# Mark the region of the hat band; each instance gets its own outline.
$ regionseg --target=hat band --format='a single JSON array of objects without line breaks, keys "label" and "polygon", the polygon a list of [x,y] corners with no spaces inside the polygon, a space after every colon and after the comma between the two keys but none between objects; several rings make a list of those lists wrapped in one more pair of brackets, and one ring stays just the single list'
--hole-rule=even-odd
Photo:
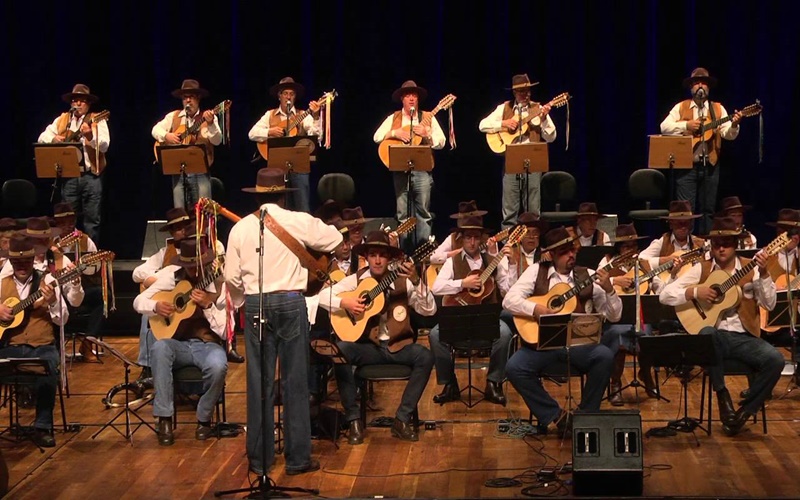
[{"label": "hat band", "polygon": [[570,236],[566,238],[547,247],[549,249],[554,249],[561,246],[565,245],[574,241],[576,238],[572,236]]},{"label": "hat band", "polygon": [[32,234],[46,235],[50,234],[50,229],[44,230],[39,230],[27,228],[26,231],[27,233]]},{"label": "hat band", "polygon": [[73,211],[67,211],[69,212],[64,212],[56,214],[54,214],[55,219],[56,218],[59,218],[76,215],[77,214]]},{"label": "hat band", "polygon": [[285,185],[260,186],[258,184],[255,188],[256,193],[257,192],[274,192],[279,191],[285,189]]},{"label": "hat band", "polygon": [[739,208],[743,208],[743,205],[739,204],[738,205],[734,205],[730,206],[724,208],[724,212],[725,211],[731,210]]},{"label": "hat band", "polygon": [[464,212],[460,212],[456,215],[460,218],[464,217],[477,216],[481,216],[483,213],[483,211],[475,210],[476,211]]},{"label": "hat band", "polygon": [[615,242],[629,241],[634,240],[638,238],[638,235],[630,235],[626,236],[618,237],[615,239]]},{"label": "hat band", "polygon": [[512,90],[514,90],[522,88],[526,88],[536,85],[529,82],[527,82],[525,83],[516,84],[512,85]]},{"label": "hat band", "polygon": [[180,222],[189,220],[189,219],[188,215],[184,215],[168,221],[166,225],[171,225]]},{"label": "hat band", "polygon": [[9,250],[8,253],[8,258],[20,258],[33,257],[35,254],[34,248],[30,250],[18,251],[13,251]]},{"label": "hat band", "polygon": [[800,226],[800,221],[778,220],[777,225],[794,226]]},{"label": "hat band", "polygon": [[671,212],[669,213],[669,217],[674,217],[691,216],[693,215],[691,211],[686,211],[682,212]]},{"label": "hat band", "polygon": [[720,230],[712,230],[709,232],[709,236],[714,237],[737,236],[742,232],[739,230],[722,229]]},{"label": "hat band", "polygon": [[347,225],[358,225],[367,223],[365,218],[356,218],[358,219],[342,220],[341,223]]}]

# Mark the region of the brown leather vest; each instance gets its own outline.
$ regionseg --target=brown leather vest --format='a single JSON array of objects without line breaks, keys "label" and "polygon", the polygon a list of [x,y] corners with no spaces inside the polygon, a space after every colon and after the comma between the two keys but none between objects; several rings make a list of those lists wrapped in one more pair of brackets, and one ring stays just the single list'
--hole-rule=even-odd
[{"label": "brown leather vest", "polygon": [[[521,276],[524,271],[527,270],[528,266],[527,258],[524,256],[520,245],[513,245],[511,252],[512,252],[510,261],[517,265],[518,273]],[[533,263],[539,263],[541,259],[541,248],[538,247],[534,249],[533,256]]]},{"label": "brown leather vest", "polygon": [[[547,295],[550,289],[548,274],[553,264],[549,262],[540,262],[537,276],[534,287],[533,296],[542,296]],[[586,310],[585,305],[592,297],[593,293],[593,285],[591,284],[580,291],[577,297],[578,303],[575,312],[583,313]],[[572,273],[575,284],[583,281],[589,278],[587,268],[579,266],[575,266]]]},{"label": "brown leather vest", "polygon": [[[756,298],[746,298],[743,294],[740,302],[736,309],[742,324],[747,331],[757,337],[760,337],[760,328],[759,324],[760,320],[758,305]],[[701,264],[701,275],[699,283],[704,283],[711,273],[713,259],[711,260],[704,260]],[[752,270],[736,284],[743,289],[745,284],[752,282],[756,271]],[[739,258],[740,265],[744,268],[751,260],[751,259]]]},{"label": "brown leather vest", "polygon": [[[84,146],[86,155],[90,156],[92,163],[95,169],[99,169],[100,173],[106,167],[107,163],[105,153],[99,152],[94,148],[87,144]],[[71,114],[68,112],[61,114],[56,124],[57,134],[59,135],[63,135],[67,132],[71,119]],[[96,114],[91,112],[86,115],[88,121]],[[96,133],[96,130],[92,132]]]},{"label": "brown leather vest", "polygon": [[[708,150],[709,160],[712,165],[716,165],[717,163],[722,140],[721,136],[716,129],[714,130],[712,138],[709,142],[711,147]],[[681,102],[679,110],[680,118],[681,121],[689,121],[694,119],[693,109],[690,107],[692,100],[688,99]],[[710,108],[713,108],[714,119],[722,118],[721,113],[722,112],[720,103],[716,102],[710,102]]]},{"label": "brown leather vest", "polygon": [[[402,128],[402,116],[403,118],[402,110],[394,112],[391,128],[393,130]],[[427,119],[432,120],[432,116],[430,112],[422,111],[422,117],[418,120],[416,116],[414,122],[415,125],[420,124]],[[422,144],[431,144],[430,138],[422,139]]]},{"label": "brown leather vest", "polygon": [[[368,340],[380,346],[380,318],[386,314],[386,325],[389,338],[389,345],[393,351],[399,350],[400,346],[404,346],[415,342],[414,333],[410,325],[408,300],[406,284],[406,278],[399,277],[393,282],[394,288],[388,288],[388,298],[381,313],[370,318],[367,324],[366,331]],[[357,272],[359,285],[368,272],[368,268]],[[367,340],[363,337],[359,341]]]},{"label": "brown leather vest", "polygon": [[[24,313],[24,318],[21,324],[15,328],[7,330],[3,336],[3,340],[7,340],[10,345],[28,345],[35,347],[54,344],[54,332],[48,306],[37,307],[31,306]],[[13,276],[8,276],[0,281],[0,295],[3,300],[13,297],[19,300],[20,298],[15,285]],[[38,289],[39,279],[45,279],[43,275],[39,278],[34,278],[30,287],[31,293]]]},{"label": "brown leather vest", "polygon": [[[197,113],[195,120],[199,120],[202,122],[196,136],[194,143],[197,144],[204,144],[208,160],[208,165],[211,166],[214,162],[214,145],[210,143],[207,139],[202,136],[202,129],[207,127],[207,123],[202,116],[202,111]],[[173,112],[172,121],[169,132],[174,132],[181,126],[183,118],[180,114],[182,110],[177,110]],[[187,119],[184,123],[185,129],[189,128]]]},{"label": "brown leather vest", "polygon": [[[671,240],[671,232],[667,232],[662,235],[662,244],[661,248],[660,257],[670,256],[676,251],[674,246]],[[704,245],[704,240],[700,238],[693,235],[690,235],[689,245],[690,249],[701,247]]]},{"label": "brown leather vest", "polygon": [[[528,126],[529,127],[528,134],[530,142],[542,142],[542,138],[541,125],[533,127],[529,121]],[[504,106],[502,120],[506,120],[518,116],[514,111],[512,101],[505,101]],[[540,111],[540,103],[530,102],[528,113],[530,115],[537,115]]]},{"label": "brown leather vest", "polygon": [[[452,257],[453,264],[454,280],[462,279],[471,273],[471,269],[468,263],[464,257],[466,253],[462,252]],[[496,285],[492,293],[484,299],[482,303],[498,303],[498,289]],[[482,261],[481,270],[485,270],[489,262],[485,254],[480,255]],[[496,269],[492,276],[496,276]]]}]

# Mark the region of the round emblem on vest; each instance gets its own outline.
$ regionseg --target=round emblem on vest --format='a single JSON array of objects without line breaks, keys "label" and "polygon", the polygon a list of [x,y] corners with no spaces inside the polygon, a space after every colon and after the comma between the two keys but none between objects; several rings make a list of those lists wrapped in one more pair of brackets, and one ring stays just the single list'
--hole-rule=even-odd
[{"label": "round emblem on vest", "polygon": [[407,309],[403,306],[396,306],[392,311],[392,316],[395,321],[401,322],[405,320],[407,316]]}]

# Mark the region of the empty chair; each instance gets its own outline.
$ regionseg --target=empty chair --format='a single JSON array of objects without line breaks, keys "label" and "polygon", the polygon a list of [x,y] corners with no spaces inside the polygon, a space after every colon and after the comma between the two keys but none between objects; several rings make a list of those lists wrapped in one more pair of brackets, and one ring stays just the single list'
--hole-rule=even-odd
[{"label": "empty chair", "polygon": [[210,177],[211,185],[212,199],[220,203],[224,203],[225,193],[225,188],[224,184],[220,178],[214,177]]},{"label": "empty chair", "polygon": [[2,190],[2,196],[3,212],[12,217],[19,218],[31,216],[31,210],[36,206],[37,198],[37,194],[35,186],[31,181],[24,179],[8,179],[3,183]]},{"label": "empty chair", "polygon": [[644,202],[644,208],[631,210],[629,212],[629,217],[634,220],[657,220],[661,217],[666,217],[670,212],[666,209],[656,209],[652,208],[652,204],[661,205],[665,203],[664,199],[666,195],[666,179],[664,175],[661,171],[654,169],[639,169],[632,173],[628,181],[628,191],[630,200],[634,202]]},{"label": "empty chair", "polygon": [[324,202],[325,201],[331,199],[344,204],[348,204],[355,198],[355,186],[353,178],[350,175],[342,173],[329,173],[324,175],[318,182],[317,191],[319,199]]},{"label": "empty chair", "polygon": [[546,173],[542,176],[541,185],[542,211],[540,215],[542,219],[552,222],[557,222],[562,223],[576,218],[577,211],[562,211],[562,203],[574,202],[577,192],[577,184],[575,178],[570,173],[562,171],[551,171]]}]

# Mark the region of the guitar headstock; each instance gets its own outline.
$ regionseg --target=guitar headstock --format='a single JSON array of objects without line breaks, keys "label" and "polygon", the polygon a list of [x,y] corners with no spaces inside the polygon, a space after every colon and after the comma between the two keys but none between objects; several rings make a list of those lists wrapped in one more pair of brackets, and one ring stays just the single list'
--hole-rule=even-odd
[{"label": "guitar headstock", "polygon": [[454,103],[457,98],[454,94],[448,94],[440,100],[435,109],[435,111],[446,110],[453,106]]},{"label": "guitar headstock", "polygon": [[412,217],[400,223],[400,225],[393,231],[399,235],[402,235],[412,230],[416,225],[417,221],[417,217]]},{"label": "guitar headstock", "polygon": [[73,245],[77,241],[79,240],[82,235],[82,232],[78,230],[74,230],[74,231],[64,236],[57,241],[56,245],[61,248],[67,248]]},{"label": "guitar headstock", "polygon": [[232,104],[232,100],[225,100],[221,102],[211,111],[215,114],[219,114],[228,112],[230,109]]},{"label": "guitar headstock", "polygon": [[437,245],[434,236],[430,236],[425,242],[416,249],[410,258],[414,262],[420,262],[425,259],[433,253],[436,249]]},{"label": "guitar headstock", "polygon": [[210,198],[203,197],[198,200],[197,204],[202,211],[210,215],[216,215],[220,211],[221,207],[219,203]]},{"label": "guitar headstock", "polygon": [[776,254],[791,242],[787,232],[784,232],[767,245],[760,250],[766,252],[769,257]]},{"label": "guitar headstock", "polygon": [[565,92],[558,95],[554,98],[549,103],[552,108],[555,108],[563,106],[567,103],[572,96],[567,92]]},{"label": "guitar headstock", "polygon": [[318,100],[315,102],[321,107],[326,105],[328,97],[330,97],[330,102],[334,101],[337,96],[338,98],[338,93],[336,89],[332,89],[331,91],[323,93],[322,97]]},{"label": "guitar headstock", "polygon": [[520,242],[527,232],[527,226],[523,225],[519,225],[514,227],[510,234],[508,235],[506,243],[508,245],[515,245]]},{"label": "guitar headstock", "polygon": [[99,251],[85,254],[81,256],[80,261],[80,265],[85,266],[91,265],[98,262],[104,261],[106,262],[115,260],[115,254],[113,251],[105,250],[101,250]]},{"label": "guitar headstock", "polygon": [[634,256],[638,253],[638,250],[632,249],[621,254],[612,260],[608,265],[611,269],[620,267],[626,265],[630,264],[633,260]]},{"label": "guitar headstock", "polygon": [[755,103],[747,106],[740,111],[743,117],[751,117],[759,114],[763,111],[763,107],[758,99]]},{"label": "guitar headstock", "polygon": [[91,119],[92,124],[93,123],[98,123],[105,120],[109,119],[110,115],[110,111],[108,110],[104,110],[94,114]]}]

